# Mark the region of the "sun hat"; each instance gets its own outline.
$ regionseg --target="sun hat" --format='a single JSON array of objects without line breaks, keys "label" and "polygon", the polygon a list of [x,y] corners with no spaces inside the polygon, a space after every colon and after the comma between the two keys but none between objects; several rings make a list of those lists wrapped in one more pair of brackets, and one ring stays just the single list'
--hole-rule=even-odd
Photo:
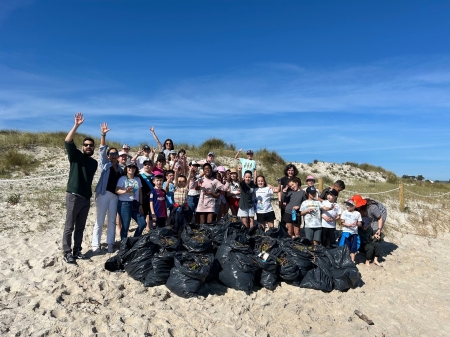
[{"label": "sun hat", "polygon": [[314,180],[315,182],[315,177],[313,175],[309,175],[306,177],[306,181],[310,180]]},{"label": "sun hat", "polygon": [[230,173],[237,173],[237,170],[235,168],[231,168],[230,171]]},{"label": "sun hat", "polygon": [[357,194],[351,197],[351,201],[352,200],[354,201],[357,208],[361,207],[367,204],[367,200],[363,199],[361,195]]}]

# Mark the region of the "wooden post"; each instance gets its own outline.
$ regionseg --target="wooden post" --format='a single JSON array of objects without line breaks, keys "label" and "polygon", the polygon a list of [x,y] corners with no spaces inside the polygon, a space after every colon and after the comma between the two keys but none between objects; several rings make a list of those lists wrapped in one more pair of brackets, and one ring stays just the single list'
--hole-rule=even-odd
[{"label": "wooden post", "polygon": [[318,188],[321,193],[323,190],[323,178],[319,178],[318,181],[319,185]]},{"label": "wooden post", "polygon": [[399,208],[401,212],[403,212],[405,207],[404,198],[404,194],[403,183],[400,183],[399,186]]}]

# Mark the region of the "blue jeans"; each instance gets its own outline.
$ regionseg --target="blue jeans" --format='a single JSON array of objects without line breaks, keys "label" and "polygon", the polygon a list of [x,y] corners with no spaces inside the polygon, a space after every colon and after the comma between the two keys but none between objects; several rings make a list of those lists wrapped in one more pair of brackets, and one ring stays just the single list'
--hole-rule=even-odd
[{"label": "blue jeans", "polygon": [[188,205],[190,209],[194,214],[196,213],[196,209],[199,202],[199,195],[195,196],[188,196],[188,201],[187,199]]},{"label": "blue jeans", "polygon": [[120,219],[122,223],[122,226],[120,234],[122,240],[127,237],[128,232],[130,224],[132,217],[138,225],[138,227],[134,233],[134,237],[137,237],[141,235],[146,226],[145,216],[139,213],[139,202],[135,201],[120,201],[119,199],[117,209]]}]

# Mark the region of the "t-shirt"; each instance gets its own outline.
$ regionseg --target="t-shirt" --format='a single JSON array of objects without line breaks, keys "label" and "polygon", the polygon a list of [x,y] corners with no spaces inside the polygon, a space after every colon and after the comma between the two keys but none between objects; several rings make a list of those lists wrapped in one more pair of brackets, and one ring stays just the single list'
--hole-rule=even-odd
[{"label": "t-shirt", "polygon": [[320,208],[322,203],[316,200],[306,200],[301,204],[300,211],[302,212],[308,209],[312,208],[315,210],[311,212],[304,215],[305,228],[322,228],[321,213]]},{"label": "t-shirt", "polygon": [[257,165],[255,160],[251,160],[243,158],[239,158],[240,163],[242,167],[242,177],[244,177],[245,171],[249,170],[253,174],[256,169],[256,167]]},{"label": "t-shirt", "polygon": [[294,190],[288,190],[288,191],[285,195],[285,199],[283,200],[287,203],[286,205],[285,212],[290,213],[288,212],[292,212],[293,207],[296,206],[301,206],[302,202],[305,200],[306,196],[305,192],[302,190],[292,191]]},{"label": "t-shirt", "polygon": [[247,185],[243,180],[240,184],[241,193],[241,197],[239,201],[239,208],[243,210],[249,209],[253,207],[254,205],[254,200],[253,196],[254,194],[254,190],[257,186],[255,185],[253,181],[252,181]]},{"label": "t-shirt", "polygon": [[[341,219],[343,219],[347,225],[352,224],[359,221],[363,221],[362,220],[361,214],[357,211],[350,212],[346,209],[342,214]],[[344,231],[342,232],[347,232],[353,234],[358,234],[358,226],[354,227],[347,227],[343,226],[342,230]]]},{"label": "t-shirt", "polygon": [[156,217],[161,218],[167,217],[166,202],[166,194],[164,190],[155,188],[150,194],[150,202],[153,202],[153,206]]},{"label": "t-shirt", "polygon": [[126,189],[130,186],[134,188],[133,189],[131,193],[119,194],[119,200],[122,201],[132,201],[134,200],[139,201],[139,190],[141,187],[141,180],[137,177],[130,179],[126,176],[121,176],[117,182],[117,186],[121,187],[122,189]]},{"label": "t-shirt", "polygon": [[255,199],[257,204],[257,208],[256,212],[259,213],[265,213],[272,212],[273,208],[271,202],[271,197],[273,193],[272,189],[268,187],[263,187],[261,188],[256,188],[254,192],[255,194]]},{"label": "t-shirt", "polygon": [[[166,192],[167,200],[167,206],[168,208],[172,208],[174,203],[174,197],[175,185],[172,183],[171,182],[169,186],[169,190],[170,191]],[[163,189],[165,189],[167,185],[167,181],[163,183]]]},{"label": "t-shirt", "polygon": [[135,162],[138,167],[140,173],[143,173],[143,165],[144,161],[146,161],[150,160],[150,157],[146,156],[139,156],[135,161]]},{"label": "t-shirt", "polygon": [[368,204],[367,209],[367,217],[370,219],[371,225],[374,231],[378,231],[378,219],[382,218],[383,220],[383,226],[387,216],[387,211],[384,205],[379,202],[372,199],[371,199],[366,203]]},{"label": "t-shirt", "polygon": [[[332,203],[327,200],[326,200],[322,202],[322,206],[327,207],[331,207],[332,204],[334,204],[334,208],[328,211],[323,210],[321,215],[325,215],[331,217],[335,219],[338,214],[339,216],[342,212],[340,205],[337,203]],[[335,220],[328,222],[324,219],[322,217],[322,227],[325,228],[335,228],[336,226],[336,222]]]},{"label": "t-shirt", "polygon": [[[141,180],[142,189],[143,201],[141,202],[149,202],[149,198],[150,192],[154,187],[152,183],[153,175],[147,175],[144,173],[145,174],[140,174],[139,177]],[[142,175],[146,176],[151,186],[152,187],[149,186],[147,182],[142,176]]]},{"label": "t-shirt", "polygon": [[[288,182],[290,178],[287,176],[285,176],[280,179],[280,184],[284,190],[288,185]],[[281,201],[283,202],[285,195],[285,194],[286,193],[282,192],[281,191],[282,195]],[[301,185],[301,181],[300,179],[299,188]],[[289,188],[286,190],[289,191]]]},{"label": "t-shirt", "polygon": [[240,187],[239,182],[236,182],[230,181],[229,190],[230,188],[230,194],[235,198],[240,198],[240,193],[238,194],[236,193],[240,192]]}]

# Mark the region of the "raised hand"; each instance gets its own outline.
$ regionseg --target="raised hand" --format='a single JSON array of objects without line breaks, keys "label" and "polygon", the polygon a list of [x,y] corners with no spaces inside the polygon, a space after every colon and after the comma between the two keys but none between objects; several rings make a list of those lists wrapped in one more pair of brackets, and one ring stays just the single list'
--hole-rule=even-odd
[{"label": "raised hand", "polygon": [[153,134],[154,130],[154,126],[153,125],[150,129],[150,130]]},{"label": "raised hand", "polygon": [[107,128],[109,127],[108,126],[106,122],[102,123],[100,126],[102,135],[103,134],[105,134],[111,130]]},{"label": "raised hand", "polygon": [[83,114],[80,112],[79,112],[74,115],[75,119],[75,125],[79,126],[80,125],[84,122]]}]

